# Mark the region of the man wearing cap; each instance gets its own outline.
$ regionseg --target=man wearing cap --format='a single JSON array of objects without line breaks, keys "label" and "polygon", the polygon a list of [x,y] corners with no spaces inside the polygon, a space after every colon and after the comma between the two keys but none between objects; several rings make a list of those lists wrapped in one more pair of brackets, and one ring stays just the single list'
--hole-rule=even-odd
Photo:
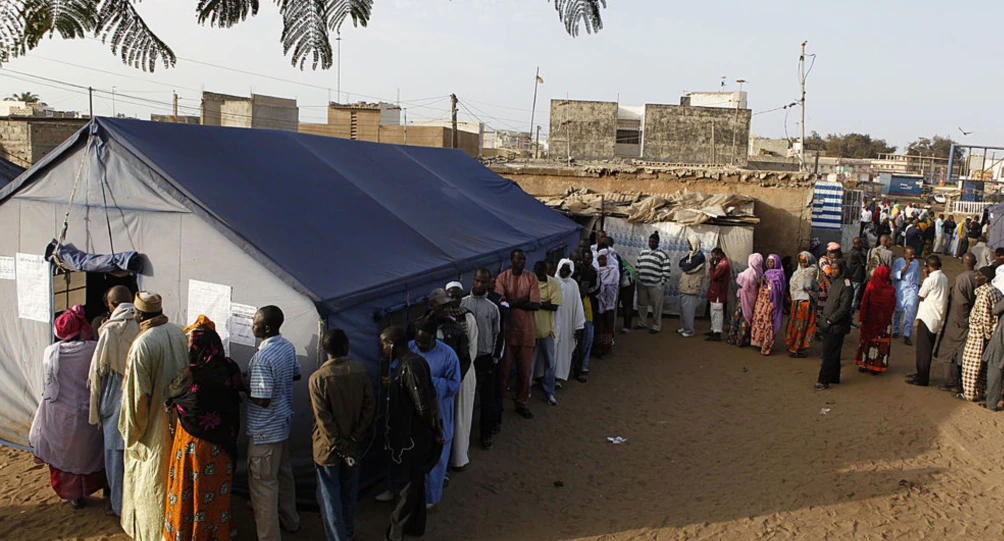
[{"label": "man wearing cap", "polygon": [[661,330],[661,323],[664,295],[664,288],[670,277],[671,264],[668,254],[659,248],[660,238],[658,231],[650,235],[647,249],[641,251],[636,266],[638,278],[637,291],[639,319],[636,328],[643,329],[647,327],[646,323],[650,307],[653,320],[650,333],[655,334]]},{"label": "man wearing cap", "polygon": [[455,412],[455,436],[452,450],[451,467],[460,471],[466,469],[469,463],[469,450],[475,398],[477,387],[477,370],[470,369],[478,355],[478,343],[480,336],[480,330],[475,315],[460,304],[463,297],[463,285],[459,282],[455,281],[447,284],[445,290],[449,299],[446,303],[444,313],[458,322],[466,332],[468,349],[465,356],[458,353],[458,357],[467,359],[461,363],[461,387],[456,399]]},{"label": "man wearing cap", "polygon": [[126,534],[137,541],[160,541],[163,535],[167,477],[172,444],[169,429],[169,420],[164,406],[166,390],[171,381],[183,371],[188,364],[188,340],[180,326],[170,323],[162,311],[161,295],[141,290],[135,297],[133,304],[138,313],[139,333],[129,351],[123,386],[122,406],[118,426],[124,441],[124,468],[121,524]]}]

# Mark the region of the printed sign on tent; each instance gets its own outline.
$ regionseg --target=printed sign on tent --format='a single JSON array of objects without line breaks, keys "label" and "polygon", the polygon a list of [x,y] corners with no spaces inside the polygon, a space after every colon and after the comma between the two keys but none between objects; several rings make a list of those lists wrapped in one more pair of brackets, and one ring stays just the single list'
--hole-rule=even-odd
[{"label": "printed sign on tent", "polygon": [[16,281],[18,312],[20,318],[45,323],[51,323],[52,279],[51,268],[49,263],[43,256],[17,253],[15,263],[17,280]]},{"label": "printed sign on tent", "polygon": [[194,280],[189,280],[187,320],[185,325],[193,323],[199,315],[204,315],[214,322],[216,326],[216,330],[220,337],[227,355],[229,355],[230,334],[228,330],[228,325],[231,315],[231,298],[232,290],[231,286]]},{"label": "printed sign on tent", "polygon": [[15,257],[0,257],[0,279],[7,280],[14,280],[16,276],[15,267]]},{"label": "printed sign on tent", "polygon": [[229,321],[229,330],[231,342],[235,344],[252,347],[256,347],[256,340],[252,331],[253,318],[258,309],[255,306],[233,303],[231,305],[231,315]]}]

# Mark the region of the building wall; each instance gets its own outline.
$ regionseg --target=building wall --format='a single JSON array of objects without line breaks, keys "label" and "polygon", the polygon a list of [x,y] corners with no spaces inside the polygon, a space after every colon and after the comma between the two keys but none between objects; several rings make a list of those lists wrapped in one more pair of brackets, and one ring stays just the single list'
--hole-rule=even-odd
[{"label": "building wall", "polygon": [[188,124],[200,124],[201,120],[199,116],[179,115],[176,117],[173,115],[152,114],[150,120],[154,122],[179,123]]},{"label": "building wall", "polygon": [[[393,144],[439,148],[450,148],[452,144],[451,130],[447,128],[430,126],[378,126],[376,131],[366,132],[373,137],[364,139],[360,137],[356,140]],[[346,135],[344,126],[327,124],[300,124],[298,132],[323,136],[349,139]],[[477,157],[480,139],[477,134],[458,131],[458,148],[471,156]]]},{"label": "building wall", "polygon": [[577,160],[601,160],[614,158],[616,151],[615,147],[618,118],[618,104],[613,102],[564,100],[551,100],[549,142],[550,157],[564,159],[570,157]]},{"label": "building wall", "polygon": [[0,119],[0,156],[26,168],[40,160],[81,128],[88,121],[84,119],[59,119],[23,118],[21,119]]},{"label": "building wall", "polygon": [[251,110],[251,127],[263,129],[274,129],[297,132],[299,123],[299,111],[296,100],[260,95],[253,95],[250,102]]},{"label": "building wall", "polygon": [[647,104],[645,108],[645,116],[642,151],[644,159],[648,160],[675,163],[709,163],[743,165],[747,162],[751,113],[749,109],[733,109]]},{"label": "building wall", "polygon": [[792,255],[807,248],[811,226],[811,209],[805,205],[811,199],[814,182],[810,176],[780,172],[768,172],[725,174],[720,172],[689,169],[654,171],[650,168],[640,168],[623,171],[577,167],[513,167],[495,165],[490,167],[493,171],[516,182],[523,190],[532,195],[558,195],[570,188],[586,188],[597,192],[630,191],[649,193],[673,193],[684,189],[692,191],[716,194],[728,193],[744,195],[757,199],[755,212],[762,222],[754,227],[754,250],[766,254]]},{"label": "building wall", "polygon": [[342,109],[328,108],[328,125],[333,127],[333,136],[368,141],[378,141],[380,123],[382,115],[380,109]]}]

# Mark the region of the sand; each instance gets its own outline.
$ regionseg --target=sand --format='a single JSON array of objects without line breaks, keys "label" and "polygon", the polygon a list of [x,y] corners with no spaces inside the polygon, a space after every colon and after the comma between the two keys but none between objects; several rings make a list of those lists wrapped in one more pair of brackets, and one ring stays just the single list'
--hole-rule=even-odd
[{"label": "sand", "polygon": [[[676,335],[677,320],[670,319],[659,336],[636,332],[617,338],[616,355],[595,363],[590,383],[569,382],[559,393],[559,407],[549,407],[534,396],[535,421],[525,421],[508,410],[494,451],[472,447],[472,464],[466,472],[454,473],[441,505],[431,514],[425,539],[493,541],[731,539],[819,540],[886,539],[1004,539],[1004,413],[994,414],[935,389],[905,385],[904,376],[914,370],[914,348],[894,342],[891,371],[878,377],[859,373],[852,364],[858,331],[846,337],[842,384],[821,392],[813,390],[820,359],[790,359],[782,351],[763,358],[758,352]],[[33,464],[29,453],[0,447],[0,538],[16,541],[127,539],[97,503],[77,512],[58,501],[48,485],[47,469]],[[373,502],[370,494],[363,498],[357,517],[358,540],[381,540],[390,506]],[[286,540],[324,539],[317,514],[304,512],[304,529]],[[241,529],[239,539],[253,541],[252,518],[243,499],[234,502]],[[944,367],[936,361],[932,375],[940,383]],[[609,435],[628,438],[622,446],[607,442]],[[701,333],[709,328],[707,320],[698,322]]]}]

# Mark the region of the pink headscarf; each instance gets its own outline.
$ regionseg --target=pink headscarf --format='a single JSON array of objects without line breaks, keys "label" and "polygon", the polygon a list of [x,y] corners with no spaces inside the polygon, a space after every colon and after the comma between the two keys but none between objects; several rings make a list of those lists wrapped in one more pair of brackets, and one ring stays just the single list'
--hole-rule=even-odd
[{"label": "pink headscarf", "polygon": [[87,321],[83,305],[78,305],[66,310],[57,317],[54,324],[54,333],[58,339],[65,341],[80,337],[86,340],[92,335],[92,327]]},{"label": "pink headscarf", "polygon": [[741,304],[744,319],[748,322],[752,321],[753,314],[756,301],[759,291],[760,280],[763,275],[763,256],[758,253],[752,253],[748,259],[748,267],[737,276],[736,280],[739,287],[737,294]]}]

